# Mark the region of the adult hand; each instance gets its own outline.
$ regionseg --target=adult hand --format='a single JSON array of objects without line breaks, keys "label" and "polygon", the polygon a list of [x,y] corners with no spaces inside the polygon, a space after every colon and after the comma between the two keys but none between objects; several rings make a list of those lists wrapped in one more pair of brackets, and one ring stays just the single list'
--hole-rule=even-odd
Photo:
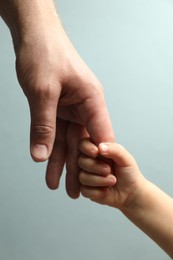
[{"label": "adult hand", "polygon": [[80,139],[89,134],[94,143],[99,144],[100,142],[113,141],[114,137],[113,132],[104,99],[103,91],[99,82],[79,56],[66,35],[52,6],[47,13],[46,6],[42,7],[35,6],[35,1],[31,1],[33,5],[31,9],[35,13],[38,7],[40,17],[32,16],[29,11],[29,19],[25,21],[26,17],[22,16],[22,23],[20,31],[20,37],[15,35],[13,29],[13,37],[16,54],[16,68],[19,81],[22,88],[28,100],[31,114],[31,138],[30,138],[32,158],[37,162],[41,162],[49,159],[46,176],[46,180],[49,187],[53,189],[57,188],[64,164],[66,161],[67,173],[67,192],[73,199],[79,196],[79,187],[77,174],[78,170],[77,162],[78,152],[78,144]]}]

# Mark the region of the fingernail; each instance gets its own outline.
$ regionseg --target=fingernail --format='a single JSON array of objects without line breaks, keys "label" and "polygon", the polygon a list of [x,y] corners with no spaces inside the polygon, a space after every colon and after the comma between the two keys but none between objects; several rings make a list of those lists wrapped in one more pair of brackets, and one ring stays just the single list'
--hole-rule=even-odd
[{"label": "fingernail", "polygon": [[116,182],[116,180],[114,176],[113,176],[109,177],[109,179],[110,183],[114,185]]},{"label": "fingernail", "polygon": [[106,153],[108,150],[108,145],[106,144],[100,144],[100,148],[103,153]]},{"label": "fingernail", "polygon": [[42,159],[47,159],[48,155],[48,150],[46,146],[44,145],[36,144],[32,146],[31,149],[31,153],[35,158]]}]

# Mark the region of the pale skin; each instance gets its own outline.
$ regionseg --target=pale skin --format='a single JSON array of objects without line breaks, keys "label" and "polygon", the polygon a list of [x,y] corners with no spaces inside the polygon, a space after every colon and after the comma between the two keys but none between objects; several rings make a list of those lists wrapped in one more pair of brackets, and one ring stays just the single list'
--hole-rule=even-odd
[{"label": "pale skin", "polygon": [[80,191],[80,187],[78,179],[78,167],[77,163],[78,153],[78,144],[80,139],[89,135],[96,145],[104,141],[114,141],[114,135],[105,102],[102,86],[96,77],[81,58],[71,43],[62,26],[59,18],[56,12],[53,0],[0,0],[0,14],[8,26],[12,36],[16,57],[16,70],[19,82],[28,100],[30,109],[31,119],[30,149],[32,158],[37,162],[41,162],[49,159],[46,174],[46,181],[49,188],[54,189],[58,187],[61,174],[65,163],[67,171],[66,178],[66,187],[68,195],[73,198],[78,198]]},{"label": "pale skin", "polygon": [[[79,178],[81,185],[81,194],[85,197],[90,199],[95,202],[117,208],[130,220],[152,239],[169,255],[173,258],[173,199],[152,183],[143,176],[133,156],[122,146],[116,143],[102,143],[97,147],[91,142],[89,138],[85,138],[80,144],[81,155],[78,162],[81,170],[80,173]],[[98,159],[98,155],[112,160],[112,165],[103,162]]]}]

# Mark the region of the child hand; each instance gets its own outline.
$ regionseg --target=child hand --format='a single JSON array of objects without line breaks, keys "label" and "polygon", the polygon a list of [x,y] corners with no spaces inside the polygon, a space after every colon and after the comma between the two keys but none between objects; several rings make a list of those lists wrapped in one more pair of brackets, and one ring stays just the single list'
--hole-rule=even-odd
[{"label": "child hand", "polygon": [[[115,143],[104,143],[100,144],[98,148],[88,139],[84,139],[80,144],[79,150],[83,153],[79,159],[79,166],[81,169],[79,176],[79,178],[81,185],[81,194],[85,197],[90,199],[98,203],[107,205],[121,209],[121,210],[126,207],[135,200],[137,193],[145,179],[140,172],[136,162],[130,153],[123,147],[119,144]],[[106,158],[112,159],[113,163],[112,167],[105,161],[105,157]],[[103,159],[97,158],[99,154]]]},{"label": "child hand", "polygon": [[[172,197],[169,196],[152,183],[142,176],[136,162],[130,153],[122,146],[116,143],[102,143],[97,147],[88,139],[83,140],[80,144],[79,148],[82,153],[79,159],[79,166],[81,170],[79,175],[79,179],[81,184],[81,192],[83,196],[92,200],[98,203],[108,205],[120,209],[125,216],[130,220],[158,244],[166,252],[173,258],[173,227],[172,223],[173,215],[173,202]],[[110,163],[110,158],[114,164],[111,167]]]}]

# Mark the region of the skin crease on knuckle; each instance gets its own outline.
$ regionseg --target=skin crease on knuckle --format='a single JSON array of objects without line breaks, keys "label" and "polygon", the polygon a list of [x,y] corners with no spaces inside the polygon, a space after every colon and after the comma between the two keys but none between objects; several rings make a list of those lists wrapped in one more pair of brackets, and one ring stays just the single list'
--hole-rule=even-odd
[{"label": "skin crease on knuckle", "polygon": [[48,136],[54,133],[54,128],[50,125],[45,125],[41,124],[39,125],[32,125],[31,128],[31,135],[33,132],[36,138],[37,134],[38,136],[42,135],[40,136],[46,136],[46,135]]},{"label": "skin crease on knuckle", "polygon": [[111,171],[111,170],[110,166],[101,161],[89,158],[82,156],[81,156],[78,161],[79,167],[87,171],[97,173],[95,174],[104,175],[108,175]]},{"label": "skin crease on knuckle", "polygon": [[116,179],[111,175],[106,176],[104,177],[96,175],[85,173],[87,172],[80,172],[79,179],[81,183],[81,184],[93,187],[95,186],[102,187],[111,186],[115,185],[116,181]]},{"label": "skin crease on knuckle", "polygon": [[[36,103],[36,105],[38,101],[42,102],[43,105],[50,104],[52,105],[57,104],[58,96],[61,90],[59,84],[56,82],[55,84],[54,80],[49,79],[44,80],[43,76],[41,81],[39,75],[38,79],[34,80],[34,82],[30,82],[25,88],[25,93],[31,103]],[[56,85],[56,89],[55,87]]]},{"label": "skin crease on knuckle", "polygon": [[98,149],[94,144],[90,143],[89,138],[85,138],[87,139],[81,141],[79,144],[79,150],[83,153],[92,158],[96,158],[98,155]]},{"label": "skin crease on knuckle", "polygon": [[88,190],[87,193],[88,198],[95,201],[98,200],[103,200],[107,194],[108,192],[109,191],[105,188],[101,188],[99,189],[93,188],[92,190]]},{"label": "skin crease on knuckle", "polygon": [[82,186],[81,189],[81,193],[84,197],[89,199],[93,199],[93,200],[98,198],[100,194],[98,190],[94,189],[95,188],[92,189],[86,186]]}]

